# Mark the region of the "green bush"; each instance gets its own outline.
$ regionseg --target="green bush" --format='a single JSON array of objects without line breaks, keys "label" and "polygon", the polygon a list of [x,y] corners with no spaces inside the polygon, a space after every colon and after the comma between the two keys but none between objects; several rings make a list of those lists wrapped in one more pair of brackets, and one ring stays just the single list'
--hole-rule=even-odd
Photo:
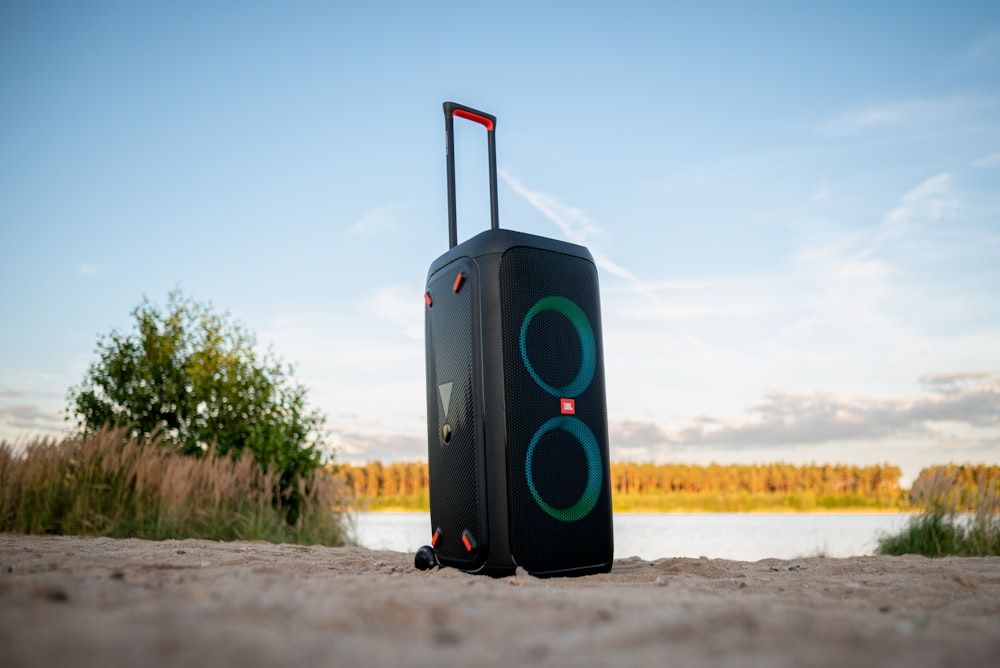
[{"label": "green bush", "polygon": [[146,300],[132,312],[136,331],[129,333],[114,331],[98,340],[98,359],[91,364],[81,385],[70,389],[68,418],[75,419],[85,437],[106,428],[123,427],[135,438],[148,439],[156,435],[163,443],[175,446],[184,454],[200,456],[211,450],[219,454],[252,455],[261,466],[277,473],[279,480],[277,500],[289,515],[289,522],[294,525],[302,495],[295,484],[323,465],[322,443],[323,414],[306,410],[306,389],[290,380],[291,367],[286,368],[269,353],[260,357],[255,350],[255,338],[242,327],[176,291],[169,294],[167,307],[163,312]]}]

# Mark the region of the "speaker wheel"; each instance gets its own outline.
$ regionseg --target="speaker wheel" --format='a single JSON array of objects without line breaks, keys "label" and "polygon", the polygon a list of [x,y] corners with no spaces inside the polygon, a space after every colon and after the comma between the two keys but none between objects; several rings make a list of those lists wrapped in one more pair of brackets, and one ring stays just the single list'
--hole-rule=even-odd
[{"label": "speaker wheel", "polygon": [[426,545],[419,548],[415,554],[414,563],[416,568],[423,571],[428,570],[438,565],[435,551],[431,546]]}]

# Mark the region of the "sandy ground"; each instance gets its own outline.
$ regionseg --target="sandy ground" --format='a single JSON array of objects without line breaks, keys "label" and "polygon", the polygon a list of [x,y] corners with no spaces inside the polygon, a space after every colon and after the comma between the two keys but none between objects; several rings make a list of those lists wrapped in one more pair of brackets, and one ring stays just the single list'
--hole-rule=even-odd
[{"label": "sandy ground", "polygon": [[844,559],[813,558],[748,562],[701,559],[617,559],[611,574],[546,580],[524,575],[495,579],[445,569],[416,571],[410,554],[351,548],[308,547],[251,542],[219,543],[197,540],[159,542],[71,537],[31,537],[0,534],[0,665],[9,668],[24,666],[193,666],[557,666],[950,666],[1000,666],[1000,558],[859,557]]}]

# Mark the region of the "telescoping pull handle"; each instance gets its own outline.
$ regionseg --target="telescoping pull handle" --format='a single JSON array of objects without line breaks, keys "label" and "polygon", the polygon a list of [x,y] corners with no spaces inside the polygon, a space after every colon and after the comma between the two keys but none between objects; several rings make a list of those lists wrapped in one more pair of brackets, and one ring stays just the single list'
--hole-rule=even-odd
[{"label": "telescoping pull handle", "polygon": [[454,135],[453,130],[455,116],[484,125],[487,132],[490,187],[491,229],[499,229],[495,129],[497,117],[454,102],[444,102],[443,107],[445,116],[447,176],[449,231],[449,249],[457,246],[457,232],[455,182]]}]

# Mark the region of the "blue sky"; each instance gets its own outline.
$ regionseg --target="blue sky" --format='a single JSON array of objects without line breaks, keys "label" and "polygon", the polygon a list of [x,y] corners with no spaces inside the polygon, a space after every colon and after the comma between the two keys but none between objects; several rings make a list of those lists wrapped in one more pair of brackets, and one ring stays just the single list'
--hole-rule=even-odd
[{"label": "blue sky", "polygon": [[[82,379],[100,334],[131,327],[129,312],[146,296],[160,305],[175,286],[243,322],[295,370],[313,405],[329,415],[330,439],[342,461],[425,458],[422,292],[427,265],[447,247],[442,101],[453,100],[496,114],[501,226],[588,245],[600,264],[612,458],[688,462],[889,462],[903,467],[905,483],[932,462],[1000,462],[1000,6],[993,2],[683,3],[356,3],[48,3],[12,1],[0,5],[0,436],[10,439],[62,430],[66,390]],[[485,143],[480,125],[457,122],[460,240],[488,226]]]}]

